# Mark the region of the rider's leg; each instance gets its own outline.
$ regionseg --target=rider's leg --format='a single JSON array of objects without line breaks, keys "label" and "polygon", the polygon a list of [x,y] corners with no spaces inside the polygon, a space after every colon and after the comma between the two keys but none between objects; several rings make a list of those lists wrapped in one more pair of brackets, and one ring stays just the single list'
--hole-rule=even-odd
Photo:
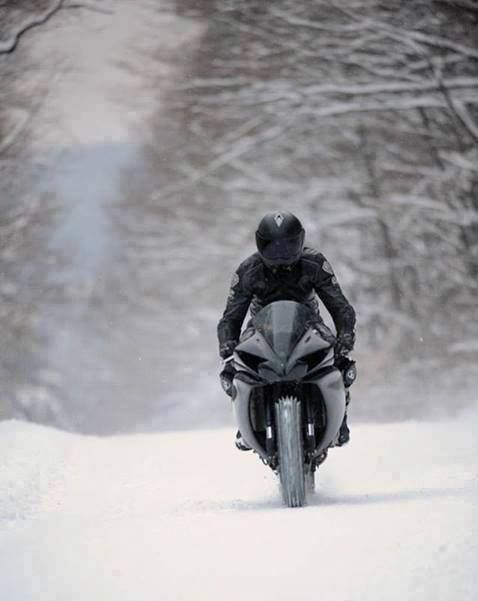
[{"label": "rider's leg", "polygon": [[355,362],[344,356],[336,357],[335,366],[341,371],[344,383],[346,396],[346,406],[343,421],[339,430],[337,437],[332,446],[342,446],[348,443],[350,439],[350,431],[347,422],[347,412],[351,397],[350,394],[350,388],[355,381],[357,376],[357,372]]},{"label": "rider's leg", "polygon": [[348,427],[347,420],[347,411],[350,400],[350,390],[346,387],[346,407],[344,417],[334,446],[342,446],[348,443],[350,439],[350,431]]},{"label": "rider's leg", "polygon": [[[220,374],[220,379],[222,387],[228,396],[232,397],[232,392],[233,380],[236,372],[233,366],[232,362],[228,362],[223,369]],[[238,430],[236,434],[235,442],[236,448],[242,451],[247,451],[252,449],[245,441],[242,437],[241,432]]]}]

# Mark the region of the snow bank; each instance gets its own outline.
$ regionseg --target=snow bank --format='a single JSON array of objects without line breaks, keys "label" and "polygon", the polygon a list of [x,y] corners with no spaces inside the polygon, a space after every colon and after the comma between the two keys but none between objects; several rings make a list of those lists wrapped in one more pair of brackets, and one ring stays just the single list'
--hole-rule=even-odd
[{"label": "snow bank", "polygon": [[70,435],[41,426],[16,421],[0,422],[0,527],[17,525],[38,515],[43,495],[62,478],[65,465],[70,447]]}]

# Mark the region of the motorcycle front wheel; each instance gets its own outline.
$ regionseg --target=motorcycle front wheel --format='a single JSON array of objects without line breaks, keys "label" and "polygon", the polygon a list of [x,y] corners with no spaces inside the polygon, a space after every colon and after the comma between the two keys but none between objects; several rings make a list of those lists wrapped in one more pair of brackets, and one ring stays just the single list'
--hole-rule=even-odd
[{"label": "motorcycle front wheel", "polygon": [[278,441],[279,471],[281,491],[284,504],[288,507],[302,507],[306,501],[306,492],[304,468],[301,414],[301,403],[296,397],[282,397],[275,404],[276,421]]}]

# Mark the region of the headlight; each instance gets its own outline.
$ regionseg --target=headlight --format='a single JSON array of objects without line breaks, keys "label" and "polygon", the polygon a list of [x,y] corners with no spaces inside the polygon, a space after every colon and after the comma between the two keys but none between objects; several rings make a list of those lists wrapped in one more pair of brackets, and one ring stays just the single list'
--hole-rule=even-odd
[{"label": "headlight", "polygon": [[263,358],[244,351],[236,351],[236,352],[245,365],[256,372],[260,364],[267,360]]},{"label": "headlight", "polygon": [[327,348],[325,349],[321,349],[309,354],[304,356],[299,359],[306,363],[309,371],[310,371],[321,364],[327,356],[331,348]]}]

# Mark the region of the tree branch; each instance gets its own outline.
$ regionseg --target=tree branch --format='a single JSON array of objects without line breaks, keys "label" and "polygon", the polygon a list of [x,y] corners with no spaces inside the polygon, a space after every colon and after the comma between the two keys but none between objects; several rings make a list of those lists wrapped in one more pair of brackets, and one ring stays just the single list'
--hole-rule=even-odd
[{"label": "tree branch", "polygon": [[[467,111],[465,104],[454,98],[446,80],[443,79],[441,70],[435,64],[431,64],[441,91],[447,103],[449,109],[452,115],[464,128],[475,141],[478,141],[477,128]],[[462,150],[464,150],[463,143],[460,136],[457,140]]]},{"label": "tree branch", "polygon": [[384,82],[369,84],[343,85],[313,85],[304,89],[305,93],[314,95],[326,93],[330,93],[356,96],[363,95],[373,95],[395,93],[403,93],[433,91],[441,91],[442,85],[445,85],[447,89],[470,89],[478,88],[478,78],[472,77],[458,77],[440,81],[429,81],[413,82],[407,81],[403,82]]},{"label": "tree branch", "polygon": [[94,11],[103,14],[112,14],[112,11],[95,6],[91,4],[78,2],[70,4],[65,4],[63,0],[55,0],[49,8],[41,14],[28,18],[8,40],[1,42],[0,40],[0,54],[9,54],[15,51],[21,38],[25,33],[34,28],[44,24],[61,9],[78,9],[82,8]]},{"label": "tree branch", "polygon": [[474,0],[435,0],[436,3],[454,7],[460,8],[471,11],[478,11],[478,3]]},{"label": "tree branch", "polygon": [[13,52],[18,45],[20,38],[28,31],[47,22],[55,13],[59,11],[63,4],[64,0],[55,0],[49,8],[40,15],[31,17],[23,23],[10,39],[0,43],[0,54],[8,54]]},{"label": "tree branch", "polygon": [[356,13],[345,7],[335,5],[335,7],[350,18],[359,25],[365,23],[367,24],[369,28],[375,31],[380,30],[387,33],[391,38],[403,43],[412,44],[418,44],[451,50],[466,57],[478,60],[478,50],[455,42],[446,38],[440,36],[430,35],[417,30],[408,30],[391,25],[379,20],[369,18],[364,21]]},{"label": "tree branch", "polygon": [[270,12],[271,15],[284,21],[289,25],[333,33],[344,34],[350,33],[354,34],[365,29],[369,29],[370,27],[368,19],[350,24],[341,26],[334,25],[330,25],[316,21],[313,21],[296,17],[278,9],[272,9]]},{"label": "tree branch", "polygon": [[108,9],[99,7],[87,2],[77,2],[73,3],[64,4],[61,8],[65,10],[68,9],[84,9],[106,15],[109,15],[113,14],[113,11]]},{"label": "tree branch", "polygon": [[392,37],[398,41],[404,41],[409,40],[421,44],[451,50],[457,53],[473,59],[478,60],[478,50],[452,41],[442,37],[426,34],[420,31],[404,30],[377,21],[371,22],[371,27],[376,26],[385,31]]}]

